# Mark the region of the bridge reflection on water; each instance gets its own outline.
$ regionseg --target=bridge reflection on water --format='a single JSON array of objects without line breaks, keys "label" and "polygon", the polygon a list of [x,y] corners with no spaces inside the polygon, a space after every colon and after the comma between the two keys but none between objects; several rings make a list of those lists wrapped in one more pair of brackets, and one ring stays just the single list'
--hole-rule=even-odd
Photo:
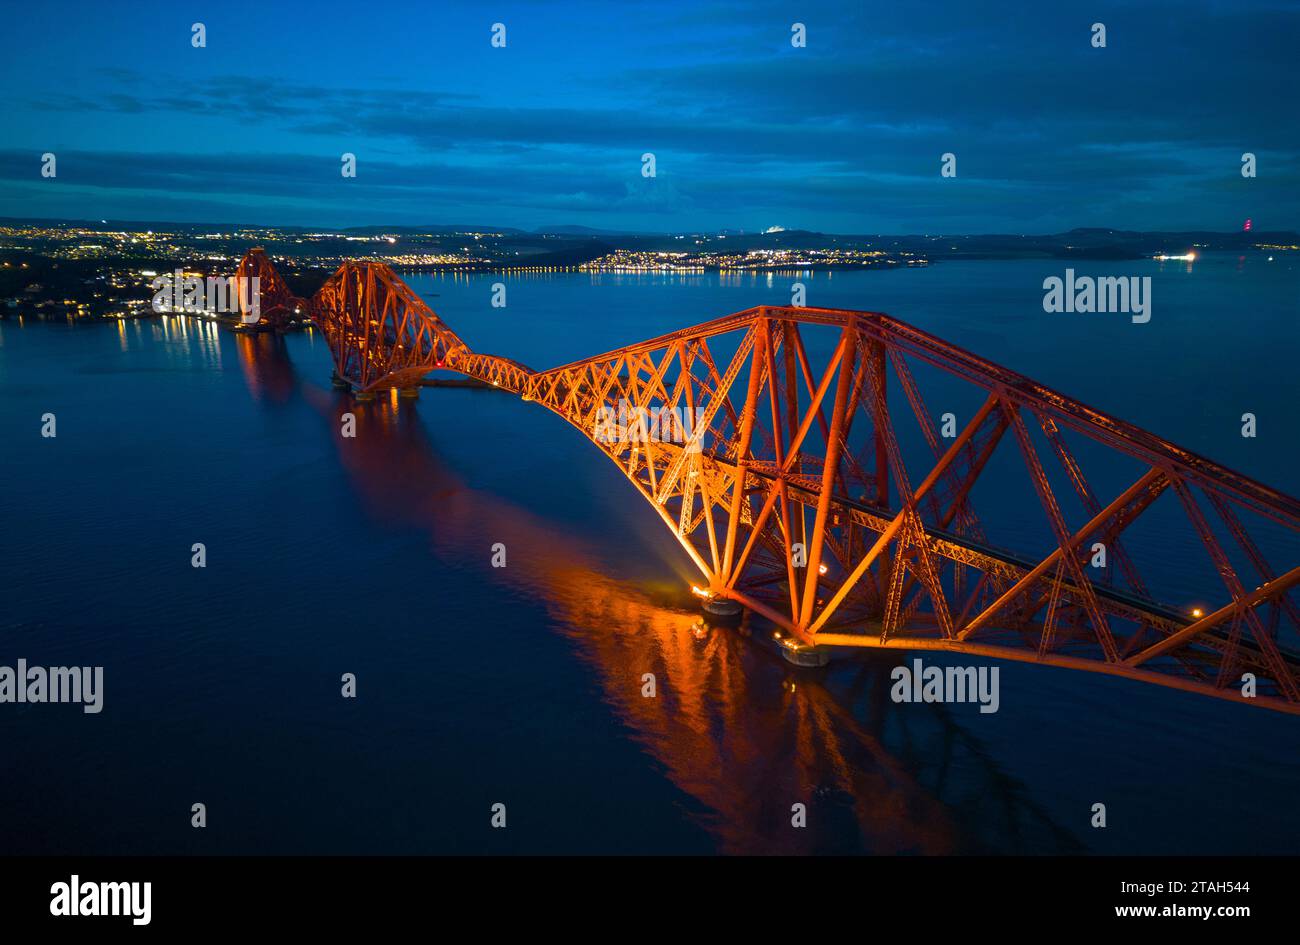
[{"label": "bridge reflection on water", "polygon": [[[570,641],[578,658],[590,666],[606,703],[670,781],[699,805],[691,814],[726,853],[825,851],[934,854],[985,851],[1079,852],[1079,841],[1050,818],[941,704],[900,708],[889,700],[889,672],[906,654],[869,654],[824,670],[794,669],[759,639],[771,629],[745,622],[739,629],[706,628],[688,600],[665,599],[656,589],[613,580],[602,571],[597,546],[500,497],[468,487],[436,454],[419,413],[436,411],[436,393],[426,393],[424,404],[383,400],[363,405],[296,374],[282,337],[267,332],[234,339],[252,398],[273,407],[300,397],[316,409],[338,448],[337,456],[372,515],[426,531],[434,557],[464,567],[464,549],[488,535],[509,535],[509,565],[492,575],[545,607],[552,621],[537,632],[558,631]],[[344,411],[354,412],[366,435],[344,441],[337,420]],[[791,803],[805,801],[811,812],[807,829],[791,829]],[[657,698],[642,697],[641,676],[648,671],[657,677]]]}]

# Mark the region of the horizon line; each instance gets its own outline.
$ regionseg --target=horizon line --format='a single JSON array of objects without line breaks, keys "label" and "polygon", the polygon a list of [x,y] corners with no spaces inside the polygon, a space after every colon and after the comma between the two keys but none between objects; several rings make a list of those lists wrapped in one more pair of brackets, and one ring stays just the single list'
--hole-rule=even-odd
[{"label": "horizon line", "polygon": [[574,224],[561,224],[533,227],[431,223],[419,224],[362,223],[343,226],[330,226],[303,224],[276,224],[226,221],[185,221],[130,218],[85,218],[27,217],[0,215],[0,222],[98,226],[111,224],[162,225],[170,227],[224,227],[306,231],[328,233],[369,229],[395,232],[431,233],[438,229],[448,233],[514,232],[525,235],[553,234],[575,236],[636,236],[641,237],[720,234],[753,236],[795,234],[842,237],[956,237],[1003,236],[1024,238],[1100,232],[1151,235],[1174,234],[1211,234],[1220,236],[1276,234],[1300,234],[1300,230],[1292,228],[1277,229],[1223,230],[1204,228],[1158,229],[1134,229],[1112,226],[1083,226],[1044,232],[1007,232],[989,231],[967,232],[839,232],[791,227],[777,229],[749,230],[728,227],[703,229],[659,230],[613,229]]}]

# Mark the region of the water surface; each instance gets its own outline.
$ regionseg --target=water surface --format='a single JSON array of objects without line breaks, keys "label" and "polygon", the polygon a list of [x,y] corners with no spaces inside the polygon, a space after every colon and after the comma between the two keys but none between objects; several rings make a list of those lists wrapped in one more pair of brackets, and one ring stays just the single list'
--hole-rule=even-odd
[{"label": "water surface", "polygon": [[[330,356],[319,334],[242,338],[193,319],[95,325],[0,322],[0,663],[104,665],[105,711],[94,717],[68,706],[0,706],[0,851],[29,853],[552,852],[1295,852],[1300,836],[1297,718],[1097,675],[1004,664],[1000,711],[981,716],[974,706],[896,706],[887,698],[890,657],[843,662],[822,673],[794,670],[743,631],[700,631],[682,591],[693,575],[679,547],[618,471],[558,416],[495,391],[427,388],[417,403],[360,407],[357,440],[337,436],[345,398],[329,387]],[[1294,263],[1214,255],[1193,264],[1131,263],[1155,282],[1152,322],[1134,326],[1125,315],[1046,315],[1041,280],[1065,270],[1053,261],[954,263],[903,271],[788,275],[414,276],[408,280],[472,347],[547,368],[757,304],[787,304],[796,278],[808,286],[808,305],[883,310],[1295,495],[1300,489],[1300,392]],[[1193,549],[1169,548],[1170,581],[1178,580]],[[793,802],[809,804],[809,828],[790,828]],[[489,829],[489,807],[507,804],[509,828]],[[357,674],[359,699],[339,698],[343,672]],[[1256,412],[1261,435],[1242,439],[1239,416]],[[190,805],[205,802],[210,826],[190,828]],[[1107,804],[1109,827],[1088,827],[1093,803]],[[39,437],[44,412],[58,415],[57,439]],[[492,283],[507,283],[508,307],[490,307]],[[207,545],[207,569],[190,567],[192,543]],[[659,698],[640,696],[645,672],[657,675]],[[1273,547],[1278,564],[1295,565],[1296,547]],[[508,548],[507,568],[490,567],[496,542]]]}]

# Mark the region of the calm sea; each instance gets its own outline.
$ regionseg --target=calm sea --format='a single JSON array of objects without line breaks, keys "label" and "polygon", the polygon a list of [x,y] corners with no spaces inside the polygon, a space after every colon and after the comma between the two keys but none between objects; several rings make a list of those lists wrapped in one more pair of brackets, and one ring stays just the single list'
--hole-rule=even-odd
[{"label": "calm sea", "polygon": [[[1300,846],[1300,718],[1096,675],[1016,664],[1002,666],[1000,711],[982,716],[973,705],[895,706],[887,695],[893,655],[798,671],[739,630],[692,633],[689,562],[620,472],[556,415],[495,391],[426,388],[417,403],[364,408],[364,435],[341,446],[328,350],[318,333],[244,339],[194,319],[95,325],[0,321],[0,665],[103,665],[105,710],[93,716],[67,705],[0,705],[0,853],[828,852],[1295,852]],[[416,276],[408,280],[472,347],[546,368],[758,304],[788,304],[792,280],[806,283],[810,305],[883,310],[1290,493],[1300,493],[1300,268],[1292,255],[1125,264],[1153,281],[1153,318],[1043,313],[1041,281],[1066,269],[1055,261],[950,263],[903,271],[731,277],[638,275]],[[808,804],[808,828],[790,828],[793,802]],[[1258,415],[1259,436],[1240,437],[1241,413]],[[358,699],[340,698],[341,674],[356,674]],[[491,308],[492,283],[508,285],[508,307]],[[507,829],[488,826],[494,803],[507,805]],[[1288,568],[1300,557],[1295,545],[1270,550]],[[193,803],[207,805],[208,827],[190,827]],[[206,544],[207,568],[190,567],[193,543]],[[1106,804],[1108,827],[1089,826],[1093,804]],[[57,438],[39,436],[45,412],[57,415]],[[645,672],[656,674],[658,698],[641,697]],[[1078,274],[1113,274],[1117,267],[1077,263]],[[507,568],[490,566],[496,542],[507,546]]]}]

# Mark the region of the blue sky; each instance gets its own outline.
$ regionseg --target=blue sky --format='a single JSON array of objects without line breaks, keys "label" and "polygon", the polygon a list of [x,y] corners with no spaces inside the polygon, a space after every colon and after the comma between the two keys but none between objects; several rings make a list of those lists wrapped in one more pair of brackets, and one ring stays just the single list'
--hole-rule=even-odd
[{"label": "blue sky", "polygon": [[[654,231],[758,229],[773,225],[847,233],[1055,232],[1077,226],[1235,230],[1249,216],[1257,229],[1300,229],[1300,108],[1295,95],[1300,3],[1251,1],[1109,2],[688,2],[260,3],[259,2],[29,3],[6,11],[1,53],[0,215],[330,226],[377,224],[563,225]],[[43,152],[58,155],[58,178],[39,177]],[[1241,154],[1257,154],[1258,178],[1241,178]],[[355,180],[338,172],[344,151],[358,155]],[[940,177],[940,155],[957,155],[957,178]],[[1106,24],[1107,48],[1091,47],[1091,23]],[[190,46],[194,21],[207,26],[207,48]],[[789,43],[794,22],[806,24],[807,48]],[[642,153],[656,155],[656,178],[641,177]],[[495,22],[506,24],[506,48],[489,43]]]}]

